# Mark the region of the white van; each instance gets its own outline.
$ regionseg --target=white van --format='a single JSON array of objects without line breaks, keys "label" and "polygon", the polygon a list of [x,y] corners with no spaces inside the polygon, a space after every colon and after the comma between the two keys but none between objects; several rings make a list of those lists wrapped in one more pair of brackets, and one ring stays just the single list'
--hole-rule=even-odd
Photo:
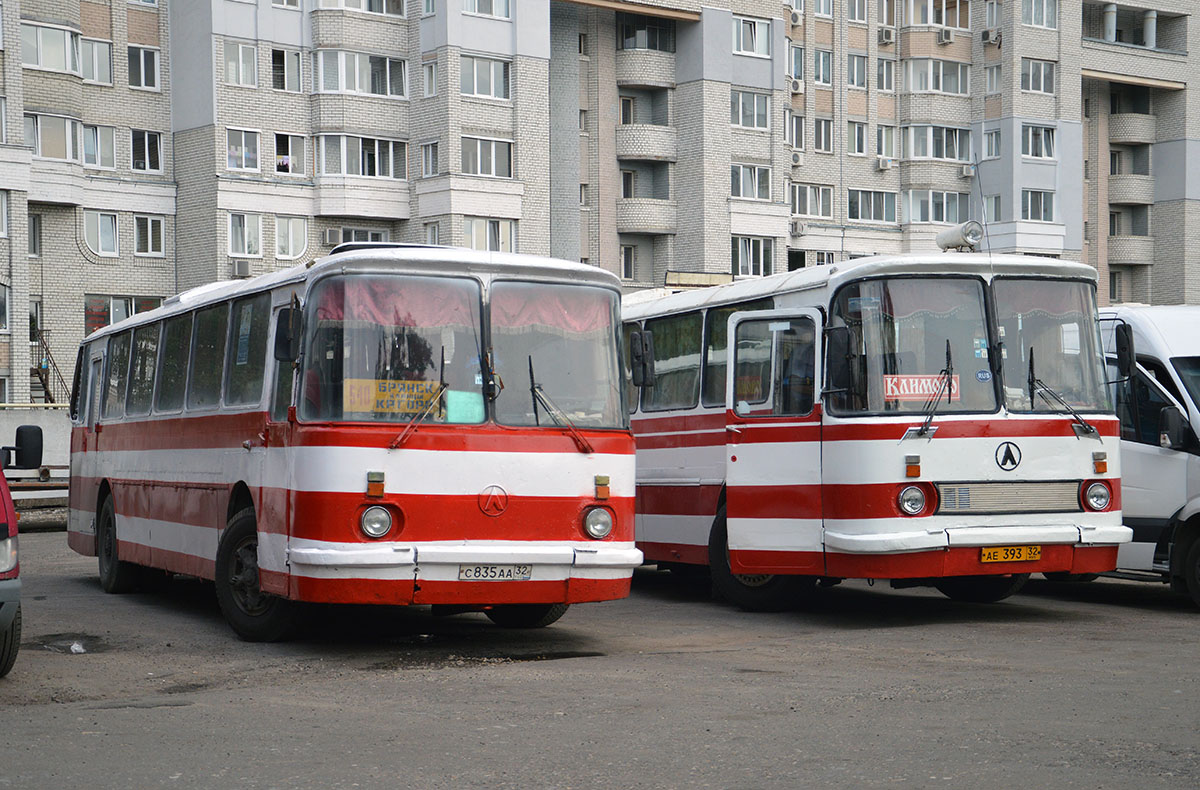
[{"label": "white van", "polygon": [[[1200,439],[1196,433],[1200,423],[1200,306],[1165,306],[1119,305],[1099,311],[1121,430],[1121,504],[1125,525],[1133,529],[1133,542],[1120,546],[1116,577],[1168,582],[1175,591],[1189,595],[1200,607]],[[1137,366],[1130,378],[1121,380],[1116,367],[1117,326],[1123,323],[1130,327]]]}]

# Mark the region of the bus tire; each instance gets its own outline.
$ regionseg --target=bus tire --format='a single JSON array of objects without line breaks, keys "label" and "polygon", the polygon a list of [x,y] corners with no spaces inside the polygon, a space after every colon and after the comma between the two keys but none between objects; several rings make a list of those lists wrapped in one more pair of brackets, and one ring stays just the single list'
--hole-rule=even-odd
[{"label": "bus tire", "polygon": [[271,642],[286,639],[294,632],[297,622],[296,608],[294,602],[260,591],[257,552],[258,537],[254,508],[244,508],[231,518],[220,540],[215,565],[215,590],[219,606],[228,623],[241,639],[252,642]]},{"label": "bus tire", "polygon": [[811,577],[765,574],[749,576],[734,574],[730,571],[725,508],[723,504],[717,513],[710,535],[708,553],[713,592],[718,597],[748,611],[767,612],[783,611],[796,605],[807,588],[811,588],[816,580]]},{"label": "bus tire", "polygon": [[1093,581],[1099,578],[1099,574],[1091,573],[1073,573],[1059,571],[1061,572],[1045,572],[1041,574],[1046,580],[1058,582],[1074,582],[1081,583]]},{"label": "bus tire", "polygon": [[136,564],[120,560],[118,556],[118,549],[115,518],[115,511],[112,496],[106,496],[101,506],[97,521],[97,549],[99,577],[102,589],[107,593],[116,594],[129,592],[137,588],[139,568]]},{"label": "bus tire", "polygon": [[1017,593],[1029,579],[1029,573],[1006,576],[971,576],[946,578],[933,585],[944,595],[954,601],[977,603],[995,603]]},{"label": "bus tire", "polygon": [[1194,540],[1188,553],[1184,568],[1184,575],[1187,591],[1195,605],[1200,607],[1200,539]]},{"label": "bus tire", "polygon": [[506,628],[539,628],[547,626],[559,620],[566,612],[570,605],[563,603],[555,604],[517,604],[497,605],[485,611],[486,616],[496,625]]},{"label": "bus tire", "polygon": [[0,678],[6,676],[11,670],[19,651],[22,625],[22,617],[20,605],[18,604],[14,618],[9,627],[0,633]]}]

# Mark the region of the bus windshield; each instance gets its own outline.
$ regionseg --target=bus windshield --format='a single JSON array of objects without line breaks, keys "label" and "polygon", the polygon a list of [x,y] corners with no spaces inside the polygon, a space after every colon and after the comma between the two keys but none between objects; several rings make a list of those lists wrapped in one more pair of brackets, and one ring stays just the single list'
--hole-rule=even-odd
[{"label": "bus windshield", "polygon": [[[942,277],[907,277],[861,281],[844,287],[835,296],[829,329],[828,382],[829,407],[836,413],[923,413],[934,394],[942,390],[937,412],[989,412],[997,408],[990,361],[983,283],[977,279]],[[952,373],[944,376],[949,353]]]},{"label": "bus windshield", "polygon": [[[999,278],[993,284],[998,322],[998,334],[1004,350],[1004,398],[1009,411],[1065,412],[1064,405],[1054,397],[1054,392],[1074,409],[1080,411],[1111,411],[1097,321],[1094,288],[1081,281]],[[1031,359],[1033,376],[1051,393],[1030,385]]]},{"label": "bus windshield", "polygon": [[314,287],[309,300],[301,394],[298,409],[302,419],[386,422],[407,422],[423,415],[425,421],[465,424],[483,423],[485,416],[480,358],[481,336],[481,294],[478,282],[464,278],[358,274],[327,278]]},{"label": "bus windshield", "polygon": [[[496,421],[510,426],[556,425],[556,409],[576,426],[592,428],[624,428],[628,424],[617,351],[617,294],[599,287],[540,284],[504,281],[493,283],[490,296],[491,338],[494,369],[504,387],[494,400]],[[534,387],[539,387],[544,399],[535,394]]]}]

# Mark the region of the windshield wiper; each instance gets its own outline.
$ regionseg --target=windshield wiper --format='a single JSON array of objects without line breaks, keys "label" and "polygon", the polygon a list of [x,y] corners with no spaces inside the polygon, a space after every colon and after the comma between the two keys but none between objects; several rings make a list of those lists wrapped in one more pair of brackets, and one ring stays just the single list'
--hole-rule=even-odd
[{"label": "windshield wiper", "polygon": [[433,394],[429,401],[421,411],[410,419],[402,433],[397,436],[389,445],[389,449],[396,449],[402,446],[415,431],[420,424],[435,406],[439,404],[448,388],[444,378],[445,354],[444,346],[442,346],[438,389]]},{"label": "windshield wiper", "polygon": [[580,452],[591,454],[595,451],[586,438],[582,436],[568,417],[544,392],[540,384],[536,382],[531,354],[528,358],[530,389],[533,406],[535,425],[540,425],[537,409],[539,403],[559,426],[567,429]]},{"label": "windshield wiper", "polygon": [[[953,397],[953,367],[950,341],[947,337],[946,344],[946,366],[939,374],[941,378],[938,389],[925,404],[925,421],[915,435],[919,436],[930,435],[930,427],[942,395],[946,393],[948,403]],[[949,387],[950,391],[946,392]]]},{"label": "windshield wiper", "polygon": [[1074,419],[1086,435],[1098,435],[1097,429],[1083,418],[1061,395],[1047,385],[1035,375],[1034,349],[1031,345],[1029,349],[1029,364],[1027,381],[1030,394],[1030,409],[1034,409],[1034,402],[1036,395],[1041,394],[1048,402],[1055,401],[1063,407]]}]

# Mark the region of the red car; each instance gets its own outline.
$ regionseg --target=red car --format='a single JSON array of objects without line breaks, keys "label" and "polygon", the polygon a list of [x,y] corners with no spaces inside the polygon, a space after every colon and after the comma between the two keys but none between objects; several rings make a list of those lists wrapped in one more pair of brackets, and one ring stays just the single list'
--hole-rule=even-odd
[{"label": "red car", "polygon": [[[17,516],[6,478],[0,474],[0,584],[0,679],[9,673],[14,663],[20,646],[21,622]],[[0,462],[5,470],[12,468],[27,469],[40,467],[42,452],[42,430],[36,426],[20,426],[17,430],[16,446],[0,448]],[[15,451],[15,460],[11,457]]]}]

